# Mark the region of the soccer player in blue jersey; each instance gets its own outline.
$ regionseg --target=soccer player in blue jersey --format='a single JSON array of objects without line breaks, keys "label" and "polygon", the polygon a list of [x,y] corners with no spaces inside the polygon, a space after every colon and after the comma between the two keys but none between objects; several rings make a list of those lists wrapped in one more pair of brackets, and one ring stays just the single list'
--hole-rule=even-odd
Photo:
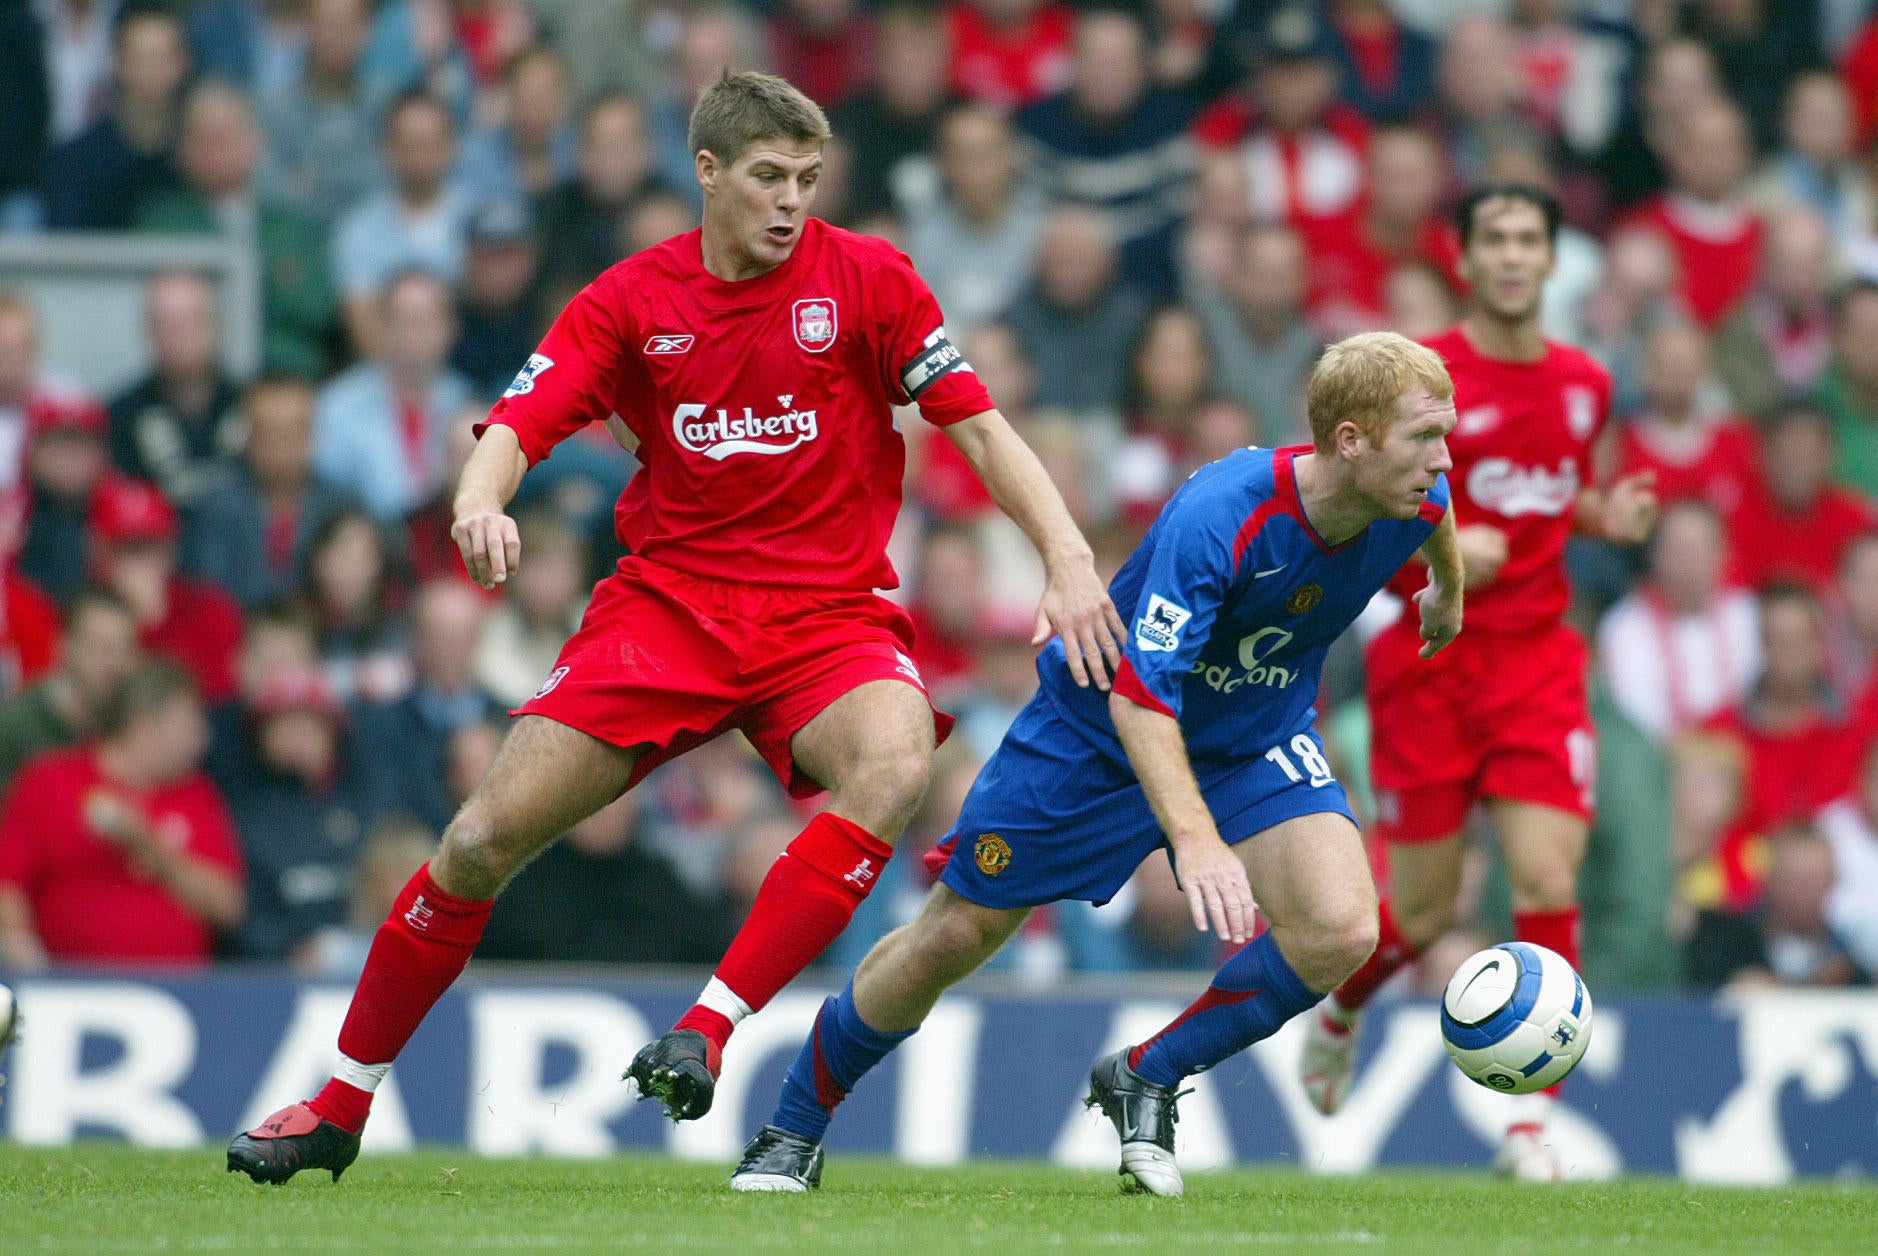
[{"label": "soccer player in blue jersey", "polygon": [[746,1147],[733,1189],[799,1191],[820,1185],[823,1135],[836,1106],[863,1074],[915,1031],[944,990],[987,960],[1037,905],[1068,898],[1107,902],[1156,848],[1167,848],[1199,929],[1241,945],[1254,932],[1254,891],[1270,929],[1231,955],[1198,1000],[1152,1039],[1097,1061],[1089,1094],[1121,1135],[1121,1174],[1150,1194],[1180,1195],[1183,1182],[1172,1152],[1179,1082],[1270,1035],[1362,965],[1377,941],[1377,896],[1356,824],[1311,725],[1325,651],[1405,562],[1419,555],[1430,571],[1418,600],[1425,659],[1455,639],[1462,622],[1461,564],[1448,502],[1446,437],[1456,423],[1452,383],[1438,354],[1392,333],[1368,333],[1332,345],[1311,375],[1306,399],[1314,444],[1281,450],[1241,449],[1201,469],[1178,491],[1110,586],[1113,602],[1134,616],[1111,694],[1077,687],[1058,641],[1039,657],[1040,688],[980,774],[940,855],[950,857],[919,918],[876,944],[843,994],[828,1000],[787,1077],[775,1116]]}]

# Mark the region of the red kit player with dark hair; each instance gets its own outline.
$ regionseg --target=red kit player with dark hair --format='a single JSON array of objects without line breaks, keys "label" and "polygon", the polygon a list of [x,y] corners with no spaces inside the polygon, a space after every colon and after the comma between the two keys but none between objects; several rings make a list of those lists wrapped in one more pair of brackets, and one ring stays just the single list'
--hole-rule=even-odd
[{"label": "red kit player with dark hair", "polygon": [[411,880],[378,933],[339,1037],[341,1068],[315,1099],[283,1110],[230,1144],[227,1167],[281,1182],[305,1168],[342,1172],[356,1156],[372,1093],[420,1022],[468,962],[499,890],[540,849],[671,758],[732,728],[743,732],[797,797],[828,790],[831,800],[775,862],[742,929],[694,1008],[634,1060],[627,1076],[680,1120],[708,1111],[724,1045],[737,1021],[765,1004],[839,934],[871,887],[927,786],[932,751],[952,722],[932,709],[914,664],[908,617],[873,591],[897,582],[884,548],[898,510],[906,454],[893,407],[912,403],[955,442],[998,502],[1040,548],[1048,575],[1036,636],[1062,635],[1077,682],[1106,688],[1124,630],[1059,494],[947,338],[932,294],[895,248],[808,217],[829,131],[820,109],[782,79],[731,72],[701,95],[689,136],[705,201],[704,225],[617,264],[574,298],[488,418],[456,493],[454,535],[472,576],[489,587],[506,579],[522,556],[514,522],[504,512],[527,469],[587,423],[604,420],[643,464],[617,505],[617,531],[630,553],[596,589],[585,618],[426,867]]},{"label": "red kit player with dark hair", "polygon": [[[1564,619],[1569,597],[1563,554],[1573,530],[1628,544],[1644,540],[1656,516],[1653,476],[1646,471],[1599,488],[1590,485],[1591,451],[1608,415],[1612,385],[1604,369],[1583,352],[1542,337],[1539,300],[1554,263],[1560,209],[1548,193],[1522,185],[1492,185],[1471,191],[1458,210],[1463,275],[1473,290],[1473,305],[1459,326],[1427,342],[1444,357],[1454,381],[1458,422],[1448,441],[1455,468],[1449,473],[1468,592],[1468,632],[1431,664],[1417,660],[1421,644],[1413,609],[1378,636],[1366,655],[1379,831],[1389,847],[1389,897],[1382,905],[1378,946],[1368,962],[1322,1002],[1309,1027],[1300,1067],[1307,1094],[1326,1114],[1337,1109],[1352,1082],[1358,1012],[1386,979],[1426,949],[1453,924],[1464,853],[1462,828],[1473,803],[1484,800],[1498,834],[1511,881],[1516,936],[1578,961],[1577,876],[1588,841],[1596,750],[1586,687],[1587,647]],[[1555,1179],[1561,1166],[1545,1130],[1556,1095],[1536,1095],[1511,1121],[1495,1167],[1513,1177]],[[1399,577],[1394,589],[1407,598],[1424,579],[1419,573]]]}]

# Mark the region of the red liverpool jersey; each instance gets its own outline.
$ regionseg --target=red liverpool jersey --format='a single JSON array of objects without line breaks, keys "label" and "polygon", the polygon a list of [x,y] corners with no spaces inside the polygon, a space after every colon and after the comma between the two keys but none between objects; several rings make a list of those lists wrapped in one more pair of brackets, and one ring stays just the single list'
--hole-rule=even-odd
[{"label": "red liverpool jersey", "polygon": [[[1449,473],[1457,525],[1491,524],[1506,533],[1509,555],[1494,581],[1466,594],[1466,630],[1526,630],[1559,622],[1570,598],[1562,559],[1572,528],[1578,494],[1591,480],[1591,450],[1608,416],[1611,391],[1609,374],[1583,351],[1547,340],[1545,357],[1531,362],[1502,361],[1481,356],[1458,327],[1425,342],[1443,356],[1454,382],[1458,422],[1448,441],[1454,467]],[[1406,597],[1425,582],[1425,575],[1406,568],[1391,586]]]},{"label": "red liverpool jersey", "polygon": [[891,588],[898,582],[884,549],[900,504],[906,450],[892,407],[917,401],[925,420],[943,426],[993,408],[985,389],[946,337],[938,304],[905,256],[889,244],[808,219],[791,259],[756,279],[726,283],[704,269],[698,229],[613,265],[571,301],[486,421],[513,427],[531,466],[583,425],[618,414],[635,438],[642,468],[627,485],[615,510],[619,539],[636,555],[694,575],[735,582],[846,589]]}]

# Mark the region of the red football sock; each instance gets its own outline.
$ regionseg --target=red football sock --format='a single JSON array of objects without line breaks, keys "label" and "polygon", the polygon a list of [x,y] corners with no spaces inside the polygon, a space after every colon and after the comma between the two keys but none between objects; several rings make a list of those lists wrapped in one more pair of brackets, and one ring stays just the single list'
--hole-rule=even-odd
[{"label": "red football sock", "polygon": [[1404,939],[1397,928],[1387,898],[1379,902],[1379,932],[1377,945],[1370,958],[1332,993],[1337,1005],[1346,1011],[1353,1012],[1363,1007],[1392,975],[1418,957],[1419,952]]},{"label": "red football sock", "polygon": [[[402,1049],[430,1009],[466,966],[490,915],[494,902],[460,899],[437,888],[426,863],[401,891],[386,921],[377,932],[337,1042],[343,1055],[362,1064],[390,1063]],[[309,1105],[315,1113],[349,1131],[358,1132],[369,1109],[370,1094],[335,1078]]]},{"label": "red football sock", "polygon": [[[714,975],[753,1011],[760,1009],[809,964],[844,930],[860,902],[869,894],[893,848],[849,820],[825,812],[815,817],[772,865],[747,918]],[[719,1011],[696,1004],[675,1026],[700,1031],[721,1049],[730,1035],[733,1022]]]},{"label": "red football sock", "polygon": [[[1515,911],[1514,916],[1514,933],[1517,940],[1532,943],[1556,951],[1576,969],[1579,963],[1580,911],[1576,904],[1565,908],[1547,911]],[[1541,1092],[1555,1098],[1561,1093],[1563,1081]]]}]

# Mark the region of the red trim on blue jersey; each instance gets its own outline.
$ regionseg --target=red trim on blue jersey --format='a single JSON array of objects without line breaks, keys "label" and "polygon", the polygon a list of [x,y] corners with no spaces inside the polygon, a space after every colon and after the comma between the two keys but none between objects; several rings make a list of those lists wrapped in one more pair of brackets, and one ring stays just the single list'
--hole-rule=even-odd
[{"label": "red trim on blue jersey", "polygon": [[1263,501],[1246,520],[1235,537],[1232,555],[1232,564],[1235,572],[1244,552],[1250,546],[1271,516],[1284,510],[1282,505],[1275,497]]},{"label": "red trim on blue jersey", "polygon": [[1355,539],[1355,535],[1336,545],[1331,545],[1322,538],[1306,515],[1296,483],[1294,461],[1297,456],[1314,452],[1313,446],[1300,445],[1280,448],[1274,452],[1273,467],[1275,486],[1274,500],[1280,504],[1280,509],[1297,520],[1313,543],[1324,553],[1337,553]]},{"label": "red trim on blue jersey", "polygon": [[1168,705],[1146,688],[1128,658],[1124,654],[1117,667],[1113,682],[1113,691],[1143,707],[1159,712],[1171,718],[1178,718],[1176,714]]},{"label": "red trim on blue jersey", "polygon": [[1434,500],[1423,500],[1418,512],[1418,517],[1423,521],[1433,525],[1438,525],[1447,512],[1447,508]]}]

